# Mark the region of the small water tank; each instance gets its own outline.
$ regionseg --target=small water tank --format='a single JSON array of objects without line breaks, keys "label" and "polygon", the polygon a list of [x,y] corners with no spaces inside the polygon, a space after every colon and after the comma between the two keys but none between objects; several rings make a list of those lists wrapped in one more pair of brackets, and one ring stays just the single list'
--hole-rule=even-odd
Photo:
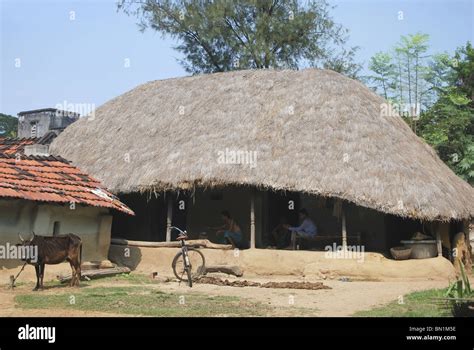
[{"label": "small water tank", "polygon": [[436,240],[402,240],[401,243],[408,247],[412,248],[410,259],[423,259],[436,257],[438,254],[437,248],[437,244]]}]

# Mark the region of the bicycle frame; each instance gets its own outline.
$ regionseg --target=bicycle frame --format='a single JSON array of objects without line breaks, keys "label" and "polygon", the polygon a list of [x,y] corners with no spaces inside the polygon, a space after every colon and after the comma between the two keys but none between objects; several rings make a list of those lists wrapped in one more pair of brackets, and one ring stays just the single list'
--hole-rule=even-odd
[{"label": "bicycle frame", "polygon": [[[205,271],[205,257],[199,250],[194,247],[187,245],[186,240],[188,239],[187,232],[180,229],[172,225],[171,229],[175,229],[180,232],[180,236],[177,238],[181,241],[180,246],[180,252],[176,254],[175,258],[173,260],[172,265],[173,271],[175,275],[179,281],[184,281],[183,276],[184,272],[186,274],[189,287],[192,287],[193,275],[192,271],[194,262],[191,262],[189,254],[190,251],[194,252],[194,256],[196,260],[196,274],[202,274],[202,271]],[[177,263],[181,257],[182,259],[182,265],[180,265],[184,267],[184,270],[177,270]]]},{"label": "bicycle frame", "polygon": [[[188,268],[190,265],[188,254],[188,251],[185,238],[184,240],[183,238],[181,241],[180,239],[181,246],[181,250],[183,253],[185,267]],[[182,230],[177,227],[173,226],[171,226],[170,229],[172,230],[174,229],[180,232],[180,234],[187,236],[187,232]]]}]

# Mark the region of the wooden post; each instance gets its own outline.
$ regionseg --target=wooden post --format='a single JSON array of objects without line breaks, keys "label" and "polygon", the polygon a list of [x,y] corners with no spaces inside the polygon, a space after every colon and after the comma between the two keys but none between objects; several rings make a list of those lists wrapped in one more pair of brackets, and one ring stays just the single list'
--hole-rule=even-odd
[{"label": "wooden post", "polygon": [[253,190],[252,191],[251,195],[250,208],[250,248],[255,248],[256,231],[255,228],[255,194]]},{"label": "wooden post", "polygon": [[465,239],[467,250],[465,267],[466,271],[469,275],[472,271],[472,264],[473,266],[472,259],[472,248],[470,238],[471,240],[471,223],[474,223],[474,221],[464,220],[463,221],[463,231],[465,235]]},{"label": "wooden post", "polygon": [[440,225],[437,225],[436,230],[436,236],[437,246],[438,256],[442,256],[442,243],[441,234]]},{"label": "wooden post", "polygon": [[347,248],[347,237],[346,222],[346,218],[343,203],[341,205],[342,227],[342,245],[344,250],[348,249]]},{"label": "wooden post", "polygon": [[167,214],[166,233],[166,242],[170,242],[171,240],[171,233],[172,219],[173,209],[172,211],[173,203],[171,196],[170,194],[167,199]]}]

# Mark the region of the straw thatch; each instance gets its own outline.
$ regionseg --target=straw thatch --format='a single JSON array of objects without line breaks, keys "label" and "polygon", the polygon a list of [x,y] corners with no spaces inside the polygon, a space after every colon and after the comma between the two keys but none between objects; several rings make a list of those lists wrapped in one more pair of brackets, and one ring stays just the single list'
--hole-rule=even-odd
[{"label": "straw thatch", "polygon": [[[439,159],[434,151],[413,133],[400,117],[382,115],[381,108],[385,101],[360,83],[330,71],[309,69],[300,71],[239,71],[148,82],[108,102],[96,110],[94,118],[82,118],[64,131],[54,142],[51,149],[101,180],[111,191],[124,193],[149,189],[159,190],[185,188],[201,185],[239,184],[298,191],[341,198],[363,206],[402,216],[432,220],[460,219],[474,216],[474,192],[472,187],[460,179]],[[221,163],[219,158],[226,151],[255,151],[257,155],[255,166]]]}]

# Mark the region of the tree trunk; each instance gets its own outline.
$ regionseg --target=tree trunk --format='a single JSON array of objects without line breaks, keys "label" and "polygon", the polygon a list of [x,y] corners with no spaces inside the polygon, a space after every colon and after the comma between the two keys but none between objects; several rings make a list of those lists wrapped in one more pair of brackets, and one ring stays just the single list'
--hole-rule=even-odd
[{"label": "tree trunk", "polygon": [[[179,248],[181,245],[181,243],[177,241],[175,242],[157,242],[139,241],[135,241],[117,238],[112,238],[110,243],[117,245],[133,246],[140,247],[153,247],[158,248],[162,247],[167,248]],[[213,249],[232,249],[232,245],[224,244],[219,244],[213,243],[206,239],[198,239],[194,240],[188,240],[187,243],[190,246],[196,246]]]}]

